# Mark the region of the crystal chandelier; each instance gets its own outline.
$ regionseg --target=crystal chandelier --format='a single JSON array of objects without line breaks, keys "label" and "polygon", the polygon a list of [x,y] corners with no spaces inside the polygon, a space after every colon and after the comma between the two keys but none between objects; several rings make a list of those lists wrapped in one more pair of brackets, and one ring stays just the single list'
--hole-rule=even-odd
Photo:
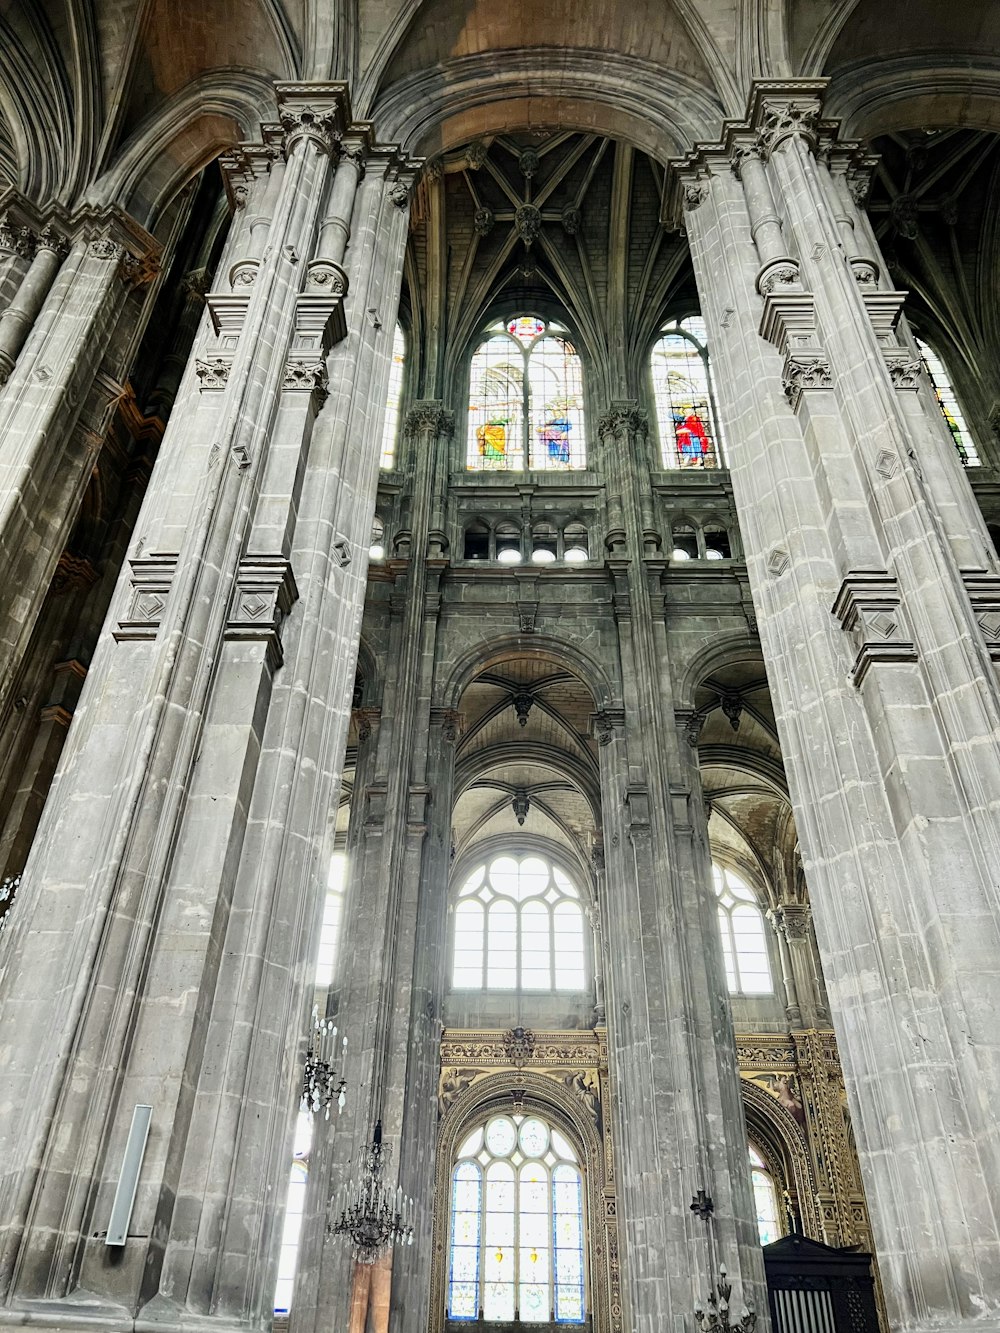
[{"label": "crystal chandelier", "polygon": [[757,1318],[756,1313],[749,1302],[742,1307],[738,1319],[733,1319],[729,1301],[732,1289],[727,1277],[727,1271],[724,1265],[720,1265],[718,1286],[710,1292],[707,1309],[699,1303],[695,1306],[694,1311],[699,1333],[753,1333]]},{"label": "crystal chandelier", "polygon": [[412,1244],[414,1207],[413,1199],[403,1196],[401,1186],[394,1193],[384,1183],[383,1172],[390,1155],[390,1149],[383,1145],[381,1119],[376,1123],[372,1143],[362,1154],[362,1171],[359,1179],[342,1185],[335,1198],[335,1209],[339,1209],[338,1219],[327,1226],[330,1234],[349,1236],[357,1262],[372,1264],[393,1244]]},{"label": "crystal chandelier", "polygon": [[[332,1102],[336,1096],[339,1114],[345,1105],[347,1083],[342,1075],[337,1082],[337,1073],[332,1064],[337,1027],[327,1018],[319,1019],[318,1008],[314,1005],[309,1045],[304,1066],[300,1108],[312,1120],[321,1110],[329,1121]],[[341,1064],[346,1060],[347,1038],[343,1037],[341,1048]]]}]

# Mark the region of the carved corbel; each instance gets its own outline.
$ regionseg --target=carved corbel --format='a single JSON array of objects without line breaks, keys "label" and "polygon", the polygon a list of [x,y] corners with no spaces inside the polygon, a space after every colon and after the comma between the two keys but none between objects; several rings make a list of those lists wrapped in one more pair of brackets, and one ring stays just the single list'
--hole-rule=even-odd
[{"label": "carved corbel", "polygon": [[266,646],[266,659],[272,671],[282,665],[281,626],[299,595],[290,563],[282,556],[248,556],[241,559],[225,631],[225,638],[230,641],[263,642]]},{"label": "carved corbel", "polygon": [[911,662],[917,660],[917,651],[905,625],[896,578],[884,571],[859,571],[849,571],[843,582],[831,610],[856,645],[857,655],[850,673],[851,681],[859,687],[873,664]]}]

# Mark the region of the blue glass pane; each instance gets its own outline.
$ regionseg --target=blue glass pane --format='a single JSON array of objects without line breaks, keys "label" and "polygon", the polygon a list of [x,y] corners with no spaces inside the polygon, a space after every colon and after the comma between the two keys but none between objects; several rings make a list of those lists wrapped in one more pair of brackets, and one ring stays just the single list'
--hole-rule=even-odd
[{"label": "blue glass pane", "polygon": [[452,1282],[449,1297],[449,1316],[453,1319],[465,1319],[474,1320],[478,1314],[478,1282]]},{"label": "blue glass pane", "polygon": [[450,1250],[449,1309],[453,1318],[472,1319],[478,1316],[479,1263],[480,1226],[482,1187],[479,1169],[475,1164],[463,1163],[454,1171],[452,1210],[452,1233]]}]

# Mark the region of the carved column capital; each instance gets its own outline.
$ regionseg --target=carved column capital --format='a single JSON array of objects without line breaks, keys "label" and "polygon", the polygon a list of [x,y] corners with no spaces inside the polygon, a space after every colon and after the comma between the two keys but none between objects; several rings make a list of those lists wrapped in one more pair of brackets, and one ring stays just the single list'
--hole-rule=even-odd
[{"label": "carved column capital", "polygon": [[780,903],[767,911],[767,916],[775,930],[787,941],[803,941],[808,939],[811,916],[811,909],[808,903]]},{"label": "carved column capital", "polygon": [[602,440],[608,437],[635,436],[646,437],[648,433],[648,414],[631,401],[614,401],[598,420],[598,432]]},{"label": "carved column capital", "polygon": [[284,83],[276,86],[280,125],[283,133],[282,146],[287,157],[303,139],[313,143],[317,150],[335,159],[339,158],[343,136],[350,121],[350,108],[346,85],[338,82],[311,82],[307,83]]},{"label": "carved column capital", "polygon": [[404,421],[404,434],[408,437],[423,435],[430,437],[452,437],[456,418],[454,412],[443,407],[439,400],[422,400],[414,403],[407,412]]}]

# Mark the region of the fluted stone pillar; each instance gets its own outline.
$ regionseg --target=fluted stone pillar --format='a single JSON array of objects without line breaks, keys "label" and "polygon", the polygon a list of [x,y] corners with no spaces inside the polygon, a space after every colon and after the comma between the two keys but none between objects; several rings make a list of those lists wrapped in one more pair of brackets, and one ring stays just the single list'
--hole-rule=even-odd
[{"label": "fluted stone pillar", "polygon": [[[395,579],[374,778],[354,799],[364,802],[359,846],[351,867],[343,939],[341,975],[335,985],[338,1020],[352,1044],[352,1093],[313,1189],[331,1198],[357,1169],[359,1157],[379,1118],[392,1155],[385,1179],[419,1200],[420,1226],[429,1231],[432,1214],[437,1072],[447,875],[428,877],[427,860],[437,865],[450,842],[450,775],[454,722],[441,723],[430,710],[442,559],[427,559],[435,480],[453,430],[453,416],[437,400],[414,403],[405,419],[407,491],[412,524],[408,559],[391,564]],[[291,1314],[295,1330],[347,1326],[350,1295],[364,1285],[366,1306],[376,1299],[365,1274],[353,1271],[348,1239],[314,1234],[300,1264],[306,1283],[297,1286]],[[429,1257],[413,1249],[387,1256],[392,1276],[392,1333],[425,1324],[430,1280]],[[433,806],[436,831],[431,851],[424,849]]]},{"label": "fluted stone pillar", "polygon": [[[599,745],[606,867],[600,908],[605,940],[605,987],[610,1062],[616,1093],[615,1135],[623,1281],[633,1333],[659,1333],[708,1296],[720,1260],[730,1269],[740,1298],[766,1310],[761,1260],[746,1159],[746,1135],[711,879],[700,782],[690,747],[680,739],[675,728],[661,587],[664,559],[645,557],[650,544],[644,516],[646,421],[634,403],[618,402],[600,420],[609,491],[620,497],[621,528],[608,536],[624,690],[622,710],[602,709],[594,719]],[[691,1200],[700,1189],[715,1202],[713,1218],[692,1213]]]},{"label": "fluted stone pillar", "polygon": [[64,550],[122,386],[110,377],[133,325],[139,297],[132,293],[148,279],[157,249],[153,239],[122,214],[109,210],[80,224],[67,259],[61,237],[49,228],[39,237],[33,260],[0,324],[0,412],[0,708],[6,702],[58,560]]},{"label": "fluted stone pillar", "polygon": [[[708,327],[741,527],[816,928],[846,1078],[890,1321],[906,1330],[1000,1327],[1000,1041],[995,1016],[1000,1006],[1000,909],[995,881],[1000,845],[1000,694],[997,684],[1000,572],[974,500],[900,314],[904,296],[885,286],[885,267],[861,216],[851,217],[853,236],[864,236],[867,259],[845,234],[848,201],[830,166],[862,174],[868,162],[821,117],[822,81],[758,85],[745,123],[728,125],[725,139],[676,164],[703,311]],[[745,189],[747,161],[766,174],[790,262],[776,273],[753,244],[754,200]]]},{"label": "fluted stone pillar", "polygon": [[[351,114],[343,84],[278,85],[281,127],[265,126],[265,143],[247,146],[227,167],[247,203],[268,202],[267,244],[247,264],[249,227],[239,220],[220,271],[248,276],[214,293],[175,407],[11,921],[4,932],[0,992],[3,1065],[0,1283],[6,1298],[0,1321],[75,1324],[85,1295],[89,1326],[181,1327],[194,1318],[214,1327],[265,1328],[270,1322],[280,1225],[329,856],[328,812],[336,796],[350,707],[384,404],[407,226],[409,165],[363,132],[367,170],[352,203],[352,244],[343,265],[350,295],[311,292],[308,264]],[[134,1103],[151,1104],[152,1121],[127,1243],[115,1252],[102,1243]]]}]

